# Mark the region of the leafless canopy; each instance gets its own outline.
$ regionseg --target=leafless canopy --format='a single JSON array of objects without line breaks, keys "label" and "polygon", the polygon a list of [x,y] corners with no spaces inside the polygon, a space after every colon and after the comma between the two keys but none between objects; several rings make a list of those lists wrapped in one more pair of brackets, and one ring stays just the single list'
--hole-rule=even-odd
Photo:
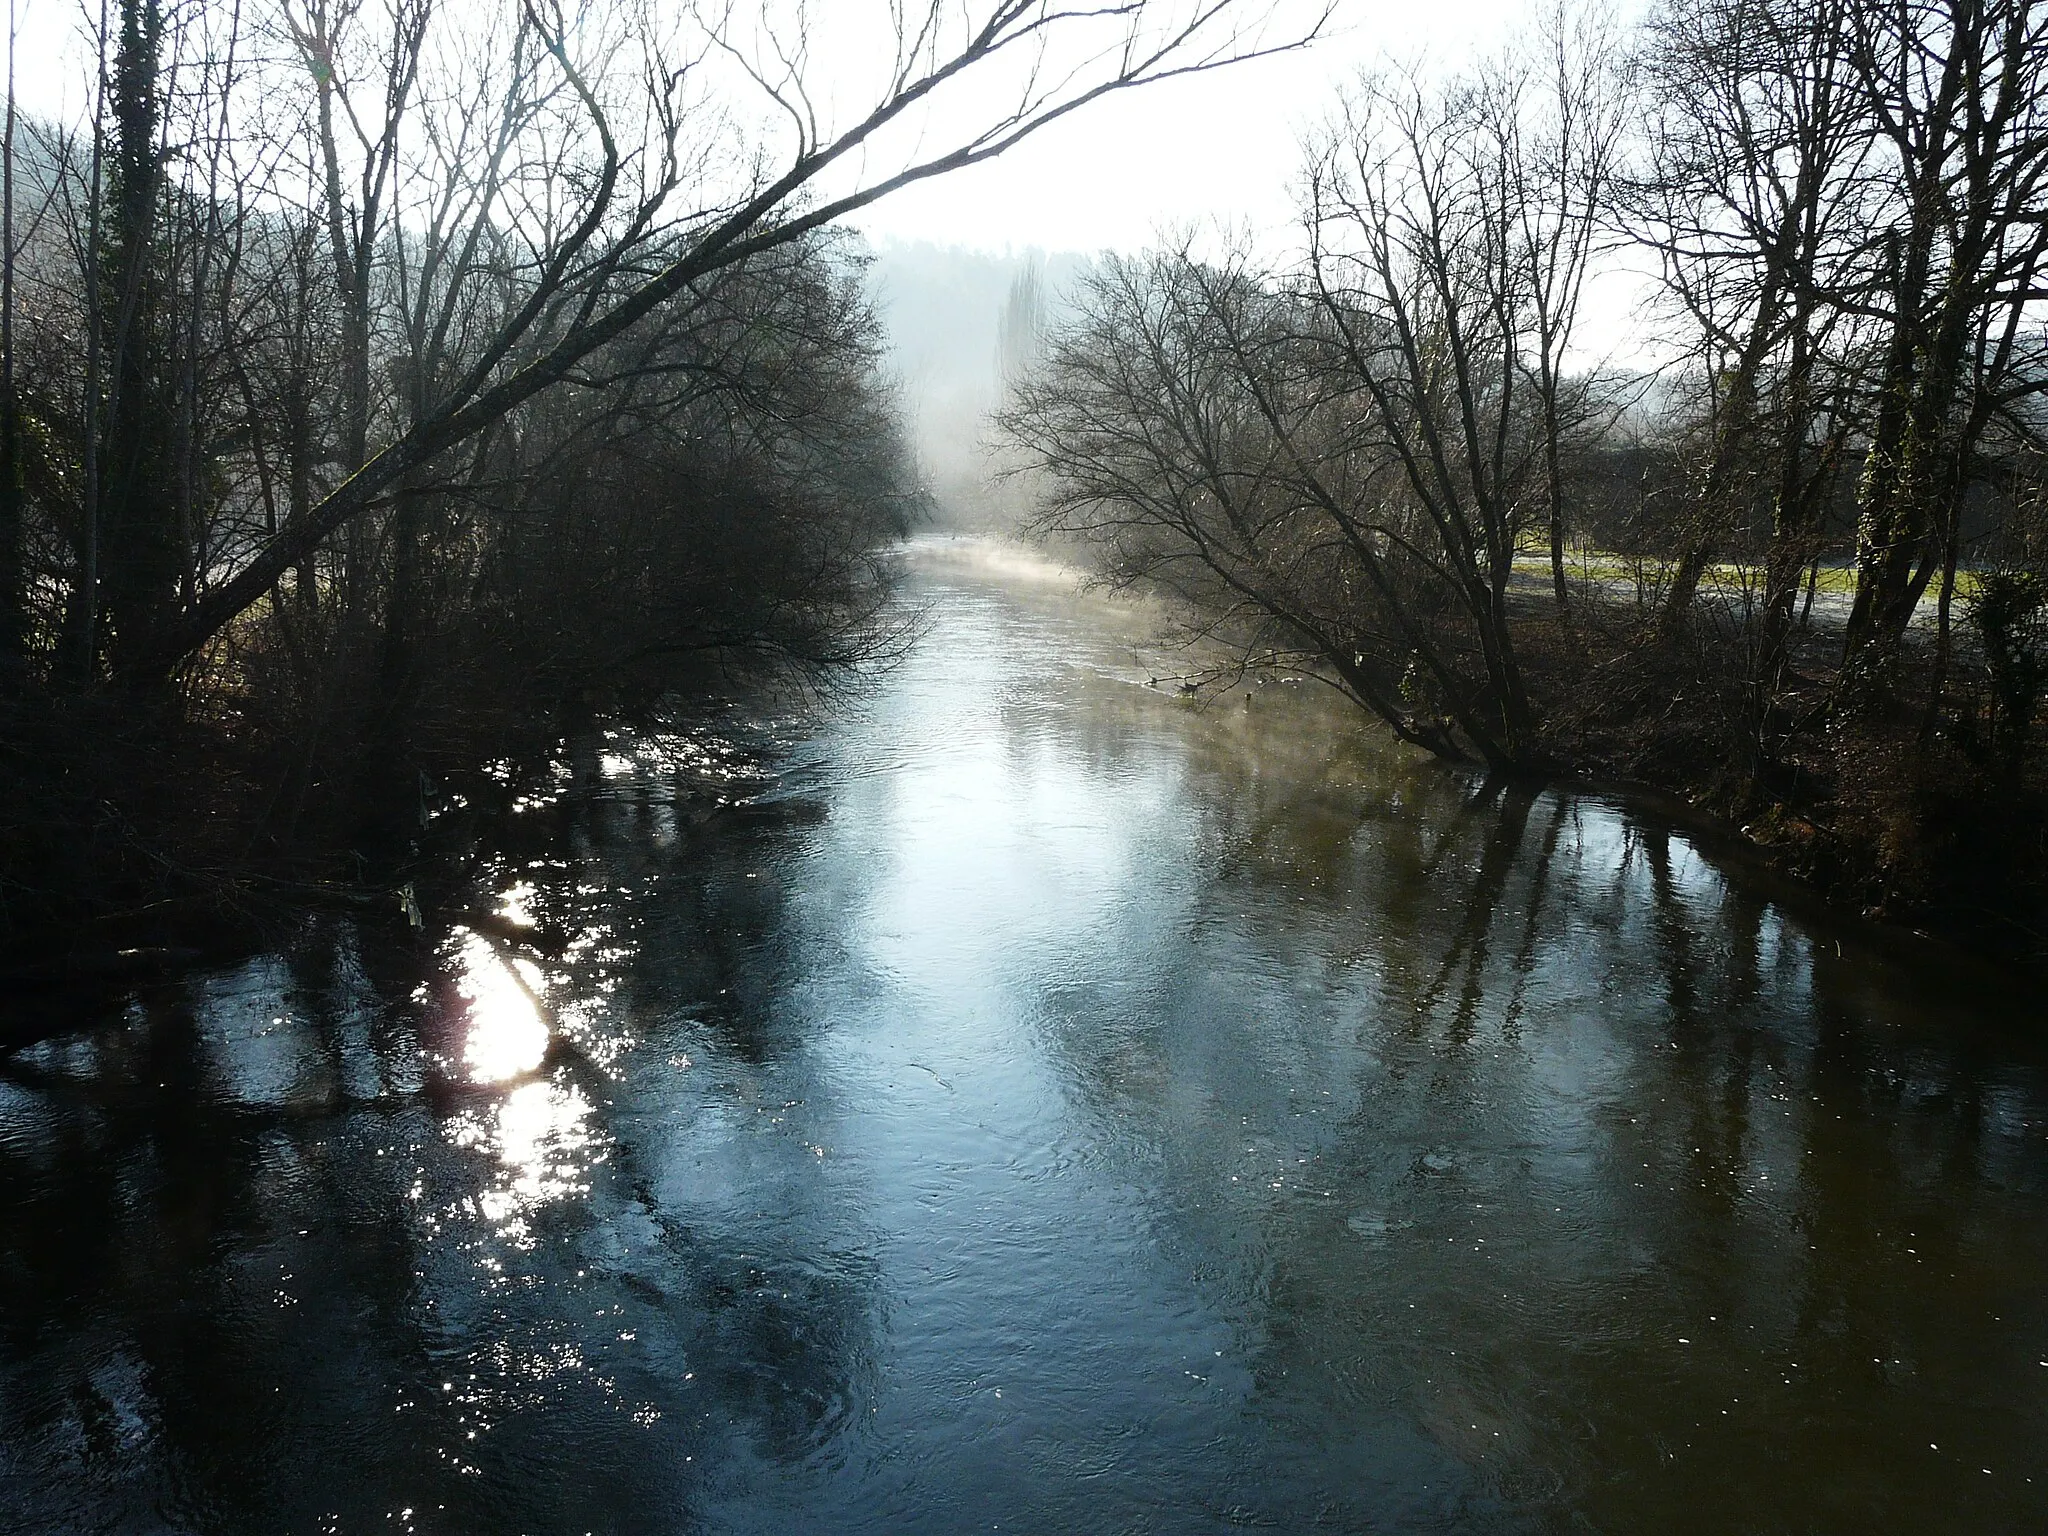
[{"label": "leafless canopy", "polygon": [[[905,187],[989,160],[1106,95],[1303,45],[1324,23],[1315,9],[1286,27],[1261,0],[1010,0],[821,6],[798,0],[572,7],[555,0],[263,0],[244,9],[179,12],[161,51],[174,69],[159,135],[164,190],[213,207],[239,247],[301,230],[296,289],[329,295],[301,314],[314,350],[331,361],[335,430],[306,437],[302,494],[281,520],[222,513],[180,594],[149,621],[147,644],[124,646],[121,667],[156,674],[185,665],[292,570],[320,560],[338,534],[398,492],[466,472],[457,463],[538,394],[564,384],[598,384],[590,359],[665,309],[699,303],[709,278],[794,244]],[[256,263],[213,275],[213,297],[230,308],[260,301]],[[75,181],[103,131],[53,141]],[[111,336],[123,323],[118,307],[93,319]],[[98,507],[88,509],[89,546],[103,534]]]}]

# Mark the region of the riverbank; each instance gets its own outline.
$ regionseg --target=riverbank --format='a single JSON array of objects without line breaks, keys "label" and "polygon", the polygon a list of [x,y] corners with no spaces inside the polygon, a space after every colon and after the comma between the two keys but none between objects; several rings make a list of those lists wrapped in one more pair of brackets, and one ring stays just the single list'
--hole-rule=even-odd
[{"label": "riverbank", "polygon": [[1794,629],[1786,671],[1761,712],[1748,692],[1747,629],[1713,624],[1711,612],[1677,638],[1656,634],[1652,617],[1632,604],[1581,589],[1568,624],[1545,599],[1522,604],[1516,632],[1541,718],[1543,750],[1569,779],[1621,793],[1649,794],[1744,845],[1773,870],[1863,918],[1939,939],[1986,958],[2038,967],[2048,962],[2048,787],[2037,755],[2013,769],[1979,744],[1966,722],[1930,705],[1931,645],[1911,646],[1888,708],[1845,721],[1833,708],[1841,652],[1839,630],[1822,625]]},{"label": "riverbank", "polygon": [[[1890,708],[1846,724],[1833,709],[1847,602],[1825,590],[1789,633],[1787,666],[1761,712],[1747,689],[1755,632],[1743,613],[1741,591],[1706,583],[1695,623],[1675,634],[1659,632],[1658,609],[1613,580],[1574,578],[1570,620],[1559,617],[1545,570],[1516,583],[1510,612],[1518,652],[1538,721],[1538,781],[1617,797],[1800,887],[1819,903],[1903,935],[1952,946],[1988,962],[2048,967],[2048,768],[2036,752],[2013,771],[1981,743],[1969,715],[1980,665],[1959,622],[1945,708],[1929,709],[1934,643],[1931,621],[1912,627]],[[1165,685],[1227,694],[1245,674],[1243,657],[1186,618],[1176,627],[1200,637]],[[956,560],[993,569],[1032,558],[999,541],[961,540]],[[1088,580],[1079,568],[1046,563],[1035,579]]]}]

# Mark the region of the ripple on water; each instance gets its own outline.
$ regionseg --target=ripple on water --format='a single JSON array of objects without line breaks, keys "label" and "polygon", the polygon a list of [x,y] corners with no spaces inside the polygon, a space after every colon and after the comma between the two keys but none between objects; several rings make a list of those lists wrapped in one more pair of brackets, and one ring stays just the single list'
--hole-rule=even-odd
[{"label": "ripple on water", "polygon": [[0,1083],[0,1514],[77,1510],[79,1527],[299,1530],[487,1531],[1433,1530],[2048,1529],[2037,1454],[2048,1438],[2048,1071],[2023,1033],[2034,1002],[1801,916],[1620,804],[1466,781],[1394,750],[1323,689],[1262,686],[1252,708],[1201,709],[1129,681],[1169,673],[1139,614],[967,555],[918,585],[927,639],[853,707],[820,723],[736,712],[700,738],[610,733],[565,751],[441,943],[331,924],[299,946],[141,997],[92,1031],[9,1060]]}]

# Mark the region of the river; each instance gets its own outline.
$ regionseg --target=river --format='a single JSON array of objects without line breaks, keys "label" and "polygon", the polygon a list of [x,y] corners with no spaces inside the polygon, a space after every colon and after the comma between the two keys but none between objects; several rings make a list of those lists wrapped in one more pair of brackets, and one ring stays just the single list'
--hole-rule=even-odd
[{"label": "river", "polygon": [[2048,1529],[2048,1059],[2038,998],[1994,974],[1823,913],[1611,799],[1485,784],[1415,758],[1316,683],[1253,682],[1205,704],[1178,697],[1145,609],[1077,593],[1059,571],[1012,551],[932,541],[910,559],[924,637],[872,690],[812,721],[735,717],[724,736],[592,741],[508,822],[489,876],[490,921],[429,913],[426,935],[321,921],[295,945],[142,995],[0,1069],[0,1521],[10,1531],[330,1533],[1289,1532],[1980,1532]]}]

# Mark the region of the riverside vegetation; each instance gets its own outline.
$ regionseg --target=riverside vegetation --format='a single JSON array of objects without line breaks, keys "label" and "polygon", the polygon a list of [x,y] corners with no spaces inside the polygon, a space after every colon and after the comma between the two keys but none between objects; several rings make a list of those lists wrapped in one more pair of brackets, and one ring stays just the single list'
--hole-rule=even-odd
[{"label": "riverside vegetation", "polygon": [[392,913],[430,815],[506,801],[546,744],[600,716],[648,716],[763,678],[819,688],[897,645],[887,557],[922,505],[852,244],[836,222],[902,187],[986,160],[1101,95],[1300,46],[1322,18],[1285,33],[1261,4],[1151,0],[1105,8],[1010,0],[960,7],[715,8],[330,0],[113,0],[88,17],[87,106],[74,123],[6,113],[4,282],[0,282],[0,950],[62,973],[312,899],[362,902]]},{"label": "riverside vegetation", "polygon": [[[1737,825],[1778,863],[1861,909],[2036,959],[2048,954],[2048,772],[2037,722],[2048,665],[2048,514],[2044,514],[2042,265],[2048,246],[2048,7],[2025,0],[1867,7],[1836,0],[1669,0],[1631,32],[1593,13],[1560,12],[1517,51],[1455,77],[1385,72],[1353,89],[1299,171],[1301,256],[1277,267],[1229,244],[1191,242],[1099,266],[1010,398],[1004,421],[1018,468],[1039,490],[1038,528],[1085,553],[1108,582],[1162,590],[1239,658],[1218,679],[1283,665],[1315,669],[1410,743],[1498,771],[1576,774],[1657,786]],[[1626,263],[1654,273],[1657,299],[1635,318],[1669,360],[1651,375],[1592,367],[1576,341],[1590,281]]]},{"label": "riverside vegetation", "polygon": [[[648,716],[768,676],[822,688],[901,644],[887,554],[925,505],[842,218],[902,187],[988,159],[1100,95],[1301,45],[1325,22],[1226,0],[1094,8],[999,0],[968,12],[711,13],[285,0],[247,8],[109,0],[86,115],[67,125],[7,115],[0,318],[0,947],[61,970],[307,898],[396,903],[430,813],[503,802],[550,742],[602,716]],[[1164,588],[1248,664],[1315,668],[1410,743],[1507,772],[1582,773],[1659,785],[1737,823],[1787,867],[1862,908],[2038,957],[2048,945],[2048,781],[2036,722],[2048,668],[2048,517],[2041,504],[2048,6],[2028,0],[1929,0],[1878,10],[1837,0],[1669,0],[1636,27],[1562,7],[1519,48],[1460,76],[1388,71],[1359,81],[1300,170],[1302,254],[1288,265],[1190,243],[1095,267],[1075,317],[1005,364],[1005,434],[1040,492],[1038,528],[1086,549],[1111,581]],[[1659,276],[1652,326],[1671,361],[1651,378],[1588,366],[1579,335],[1589,282],[1630,260]],[[860,111],[832,120],[805,69],[818,57],[871,62]],[[945,100],[953,133],[920,137],[921,112]]]}]

